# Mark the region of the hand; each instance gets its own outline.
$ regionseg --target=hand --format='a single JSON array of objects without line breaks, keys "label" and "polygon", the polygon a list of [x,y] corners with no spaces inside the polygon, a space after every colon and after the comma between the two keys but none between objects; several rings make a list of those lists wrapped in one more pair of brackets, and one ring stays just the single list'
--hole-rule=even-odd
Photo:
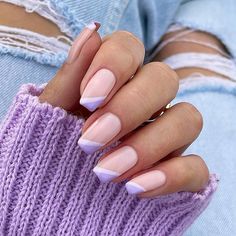
[{"label": "hand", "polygon": [[[176,73],[164,64],[159,62],[153,62],[142,66],[145,53],[144,46],[134,35],[123,31],[116,32],[102,39],[92,26],[84,30],[72,47],[67,61],[52,80],[48,84],[40,97],[41,102],[47,102],[65,109],[76,114],[82,114],[88,118],[83,128],[82,135],[78,142],[81,148],[87,153],[92,153],[118,140],[123,140],[120,144],[101,158],[94,170],[95,173],[102,182],[130,180],[126,183],[127,191],[131,194],[137,194],[141,197],[151,197],[181,191],[197,191],[204,187],[209,177],[208,169],[202,158],[196,155],[190,155],[186,157],[180,156],[183,152],[198,136],[202,128],[202,116],[194,106],[188,103],[180,103],[173,106],[153,122],[141,127],[144,122],[155,114],[159,114],[168,103],[175,98],[178,89],[178,79]],[[80,103],[91,111],[87,113]]]}]

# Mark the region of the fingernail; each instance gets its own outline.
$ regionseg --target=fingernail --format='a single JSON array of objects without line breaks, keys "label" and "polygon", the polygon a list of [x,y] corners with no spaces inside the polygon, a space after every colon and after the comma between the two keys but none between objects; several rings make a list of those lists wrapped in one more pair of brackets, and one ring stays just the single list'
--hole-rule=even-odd
[{"label": "fingernail", "polygon": [[67,59],[67,63],[70,64],[74,62],[78,57],[80,53],[82,48],[88,39],[90,38],[94,31],[96,31],[99,29],[100,25],[98,22],[93,22],[89,24],[85,26],[85,27],[75,40],[69,52],[68,58]]},{"label": "fingernail", "polygon": [[121,175],[127,171],[131,168],[137,163],[138,157],[136,152],[132,147],[128,146],[124,146],[107,156],[97,164],[97,165],[93,170],[94,172],[102,183],[108,182]]},{"label": "fingernail", "polygon": [[85,132],[81,137],[78,142],[78,143],[82,150],[88,154],[90,154],[96,151],[110,141],[120,132],[121,128],[121,123],[119,117],[109,112],[103,115],[94,122]]},{"label": "fingernail", "polygon": [[158,170],[155,170],[148,172],[137,177],[126,183],[126,190],[127,190],[129,194],[137,194],[148,191],[153,190],[160,187],[165,184],[166,180],[166,176],[164,172]]},{"label": "fingernail", "polygon": [[114,86],[116,81],[115,75],[109,70],[107,69],[102,69],[98,71],[97,71],[88,83],[84,91],[80,100],[80,104],[87,108],[88,110],[93,111],[102,104]]}]

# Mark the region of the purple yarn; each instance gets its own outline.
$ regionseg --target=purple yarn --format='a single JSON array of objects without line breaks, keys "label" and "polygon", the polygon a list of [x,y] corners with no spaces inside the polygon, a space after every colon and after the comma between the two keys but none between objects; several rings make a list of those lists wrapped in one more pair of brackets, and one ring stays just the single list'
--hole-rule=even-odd
[{"label": "purple yarn", "polygon": [[88,236],[93,235],[125,235],[129,236],[136,235],[182,235],[186,229],[207,206],[217,186],[218,181],[215,175],[211,175],[208,185],[199,193],[181,192],[150,199],[139,199],[135,196],[129,196],[124,187],[124,183],[118,184],[111,183],[105,184],[100,183],[92,170],[100,156],[116,144],[103,151],[90,155],[85,154],[76,144],[81,134],[81,130],[84,120],[68,114],[60,108],[54,108],[48,104],[40,104],[37,96],[42,90],[31,85],[27,85],[22,87],[15,99],[11,108],[1,126],[0,135],[0,235],[8,236],[19,235],[84,235]]}]

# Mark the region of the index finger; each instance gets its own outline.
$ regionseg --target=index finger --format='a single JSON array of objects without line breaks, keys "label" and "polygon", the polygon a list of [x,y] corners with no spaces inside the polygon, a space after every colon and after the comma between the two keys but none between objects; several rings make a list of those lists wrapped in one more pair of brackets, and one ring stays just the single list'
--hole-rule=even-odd
[{"label": "index finger", "polygon": [[92,60],[99,48],[101,44],[101,39],[99,35],[96,31],[95,25],[94,23],[94,28],[91,28],[90,24],[84,28],[71,47],[69,55],[67,60],[64,64],[59,70],[55,76],[47,85],[42,93],[39,98],[41,102],[47,102],[54,106],[63,107],[65,110],[74,111],[78,108],[79,102],[78,102],[80,97],[79,92],[80,84]]}]

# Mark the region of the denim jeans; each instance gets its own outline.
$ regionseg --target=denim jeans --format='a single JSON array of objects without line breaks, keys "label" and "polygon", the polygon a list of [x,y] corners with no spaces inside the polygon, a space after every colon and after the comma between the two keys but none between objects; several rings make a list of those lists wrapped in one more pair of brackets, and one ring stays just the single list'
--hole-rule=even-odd
[{"label": "denim jeans", "polygon": [[[81,30],[83,26],[93,20],[101,22],[100,34],[103,36],[117,30],[128,30],[135,34],[144,42],[146,50],[146,62],[150,58],[157,44],[171,23],[177,23],[183,26],[209,32],[217,36],[224,44],[234,59],[236,55],[236,13],[236,2],[232,0],[223,1],[219,0],[184,0],[158,0],[91,0],[46,0],[42,1],[36,0],[3,0],[26,7],[27,11],[35,11],[57,24],[61,30],[68,36],[67,40],[71,42]],[[236,183],[235,175],[236,165],[235,155],[236,151],[236,124],[235,120],[236,110],[236,85],[233,81],[216,78],[211,78],[200,76],[186,79],[181,83],[179,92],[174,102],[186,101],[192,103],[202,112],[204,119],[204,129],[197,141],[189,147],[186,153],[196,153],[202,156],[208,165],[211,172],[218,174],[221,180],[217,191],[210,205],[188,230],[185,235],[192,236],[198,235],[209,236],[218,235],[223,236],[236,235],[236,202],[234,198]],[[18,47],[3,40],[5,35],[10,30],[0,26],[0,119],[5,115],[13,97],[21,84],[30,83],[40,84],[48,82],[55,74],[65,59],[69,48],[58,41],[53,49],[54,42],[45,42],[44,38],[38,35],[28,35],[27,40],[34,37],[40,41],[40,50],[36,48]],[[19,32],[25,35],[26,32]]]}]

